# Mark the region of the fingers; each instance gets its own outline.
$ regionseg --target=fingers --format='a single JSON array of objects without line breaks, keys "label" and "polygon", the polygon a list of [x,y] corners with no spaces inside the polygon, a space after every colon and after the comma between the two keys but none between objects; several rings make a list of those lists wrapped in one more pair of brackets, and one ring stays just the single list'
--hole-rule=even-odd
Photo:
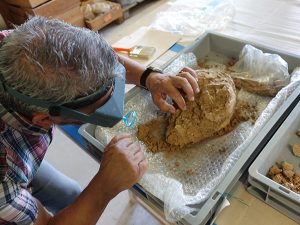
[{"label": "fingers", "polygon": [[139,144],[135,142],[136,143],[133,143],[130,147],[131,154],[133,154],[133,159],[135,163],[136,163],[139,167],[141,162],[146,161],[144,153],[142,152]]},{"label": "fingers", "polygon": [[139,172],[138,179],[140,179],[142,177],[147,170],[148,168],[148,163],[143,152],[141,150],[140,145],[136,142],[134,143],[133,143],[129,146],[131,153],[132,155],[133,153],[133,163],[134,161],[138,168],[138,174]]},{"label": "fingers", "polygon": [[[186,108],[186,104],[184,99],[177,88],[175,87],[182,88],[183,85],[179,83],[181,82],[185,82],[187,83],[185,84],[190,86],[188,88],[184,87],[184,91],[189,93],[189,95],[193,97],[194,96],[193,91],[191,87],[185,78],[177,77],[173,76],[171,79],[173,80],[172,83],[170,81],[169,85],[164,86],[166,90],[165,90],[168,94],[176,103],[180,109],[185,110]],[[153,102],[159,107],[162,111],[167,112],[175,113],[175,107],[170,104],[162,97],[160,93],[152,93]],[[174,80],[178,79],[177,80],[177,81]]]},{"label": "fingers", "polygon": [[184,72],[180,73],[180,76],[186,79],[187,79],[187,80],[192,87],[194,93],[199,93],[200,91],[198,83],[196,79],[191,73],[187,72]]},{"label": "fingers", "polygon": [[141,151],[140,145],[136,142],[135,142],[130,145],[128,147],[132,153],[134,155]]},{"label": "fingers", "polygon": [[176,113],[175,112],[175,107],[169,104],[161,95],[157,94],[152,94],[153,101],[156,106],[161,110],[164,112]]},{"label": "fingers", "polygon": [[138,163],[139,163],[144,160],[145,160],[145,157],[142,151],[137,152],[134,156],[134,160]]},{"label": "fingers", "polygon": [[193,101],[194,99],[194,92],[192,87],[188,80],[182,77],[176,76],[175,78],[174,76],[173,83],[176,88],[178,88],[182,89],[185,93],[189,101]]},{"label": "fingers", "polygon": [[184,98],[181,93],[182,90],[185,94],[186,98],[190,101],[194,100],[196,94],[200,92],[199,86],[197,80],[197,75],[195,71],[188,67],[184,67],[181,72],[180,76],[162,75],[159,81],[154,87],[154,84],[150,90],[152,95],[153,101],[162,111],[166,112],[175,113],[176,108],[165,100],[167,95],[173,99],[173,100],[178,106],[182,110],[186,110],[186,103]]},{"label": "fingers", "polygon": [[198,80],[197,75],[195,71],[195,70],[192,69],[188,67],[184,67],[181,71],[182,72],[186,72],[192,75],[196,80],[197,82]]},{"label": "fingers", "polygon": [[[177,88],[173,86],[171,86],[167,89],[169,89],[168,94],[176,103],[179,107],[180,109],[184,110],[186,109],[186,105],[185,101],[183,97]],[[188,88],[184,87],[184,92],[188,92],[187,96],[188,95],[193,97],[193,93],[191,89],[192,89],[191,86]],[[178,84],[174,86],[180,87],[182,86]],[[183,79],[185,78],[180,78]],[[189,98],[191,98],[190,96]]]},{"label": "fingers", "polygon": [[108,145],[117,143],[119,140],[126,138],[130,138],[132,136],[129,134],[121,134],[119,135],[118,135],[111,139],[110,143]]},{"label": "fingers", "polygon": [[131,135],[129,134],[121,134],[119,135],[118,135],[111,139],[111,140],[107,146],[106,147],[104,151],[108,151],[110,148],[112,146],[119,142],[121,140],[126,139],[130,139],[131,141]]},{"label": "fingers", "polygon": [[135,154],[136,154],[141,151],[141,148],[138,142],[134,142],[131,137],[126,135],[122,135],[122,138],[118,140],[118,142],[114,144],[114,145],[118,147],[119,150],[129,156],[131,157],[129,158],[134,158]]},{"label": "fingers", "polygon": [[148,164],[147,160],[142,160],[144,161],[139,162],[138,166],[139,168],[139,178],[140,178],[144,175],[148,168]]}]

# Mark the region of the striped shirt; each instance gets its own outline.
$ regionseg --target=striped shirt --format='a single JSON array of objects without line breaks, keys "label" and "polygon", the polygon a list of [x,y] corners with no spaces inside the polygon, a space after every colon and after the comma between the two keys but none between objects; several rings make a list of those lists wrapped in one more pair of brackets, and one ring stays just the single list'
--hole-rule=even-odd
[{"label": "striped shirt", "polygon": [[0,104],[0,182],[0,224],[11,225],[9,224],[26,225],[33,224],[37,216],[38,211],[36,202],[32,195],[31,196],[29,185],[33,178],[43,159],[47,149],[52,139],[52,129],[48,131],[38,126],[32,124],[26,119],[13,111],[4,109]]}]

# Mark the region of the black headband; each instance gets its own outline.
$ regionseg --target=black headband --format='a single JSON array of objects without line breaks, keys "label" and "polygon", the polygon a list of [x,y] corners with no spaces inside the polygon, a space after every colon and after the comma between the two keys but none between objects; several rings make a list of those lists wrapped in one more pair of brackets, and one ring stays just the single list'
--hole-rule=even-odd
[{"label": "black headband", "polygon": [[105,82],[104,84],[100,89],[90,95],[82,97],[81,97],[70,102],[68,102],[61,105],[63,106],[74,109],[79,108],[86,106],[95,102],[107,94],[110,89],[114,86],[114,79],[112,78]]}]

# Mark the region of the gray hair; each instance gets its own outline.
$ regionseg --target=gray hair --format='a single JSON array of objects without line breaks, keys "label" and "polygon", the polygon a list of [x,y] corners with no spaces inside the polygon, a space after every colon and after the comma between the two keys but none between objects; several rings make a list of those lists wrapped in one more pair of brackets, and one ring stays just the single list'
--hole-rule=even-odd
[{"label": "gray hair", "polygon": [[[113,70],[117,63],[117,56],[105,40],[98,34],[87,29],[75,27],[58,20],[51,20],[41,17],[34,17],[22,25],[15,28],[13,32],[5,39],[0,51],[0,70],[7,84],[24,94],[32,97],[57,103],[62,104],[83,96],[85,96],[93,92],[113,76]],[[24,115],[31,115],[35,112],[47,112],[47,110],[36,106],[23,103],[6,93],[0,93],[0,101],[4,106],[8,106],[14,110]]]}]

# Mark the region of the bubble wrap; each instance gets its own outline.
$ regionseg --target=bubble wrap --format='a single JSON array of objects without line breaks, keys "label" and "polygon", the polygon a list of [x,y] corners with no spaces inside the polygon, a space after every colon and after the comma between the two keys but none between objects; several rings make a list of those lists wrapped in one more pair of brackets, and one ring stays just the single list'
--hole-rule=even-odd
[{"label": "bubble wrap", "polygon": [[[153,153],[146,150],[146,146],[136,139],[137,125],[148,121],[156,117],[160,113],[152,102],[149,92],[142,90],[131,98],[125,106],[125,111],[134,110],[137,112],[137,122],[132,128],[128,129],[121,122],[112,128],[105,128],[97,127],[95,136],[101,137],[105,136],[108,143],[111,138],[120,133],[131,133],[134,138],[140,143],[143,151],[149,162],[150,168],[139,183],[146,190],[164,202],[164,207],[165,215],[168,221],[173,222],[178,221],[195,209],[190,204],[198,204],[205,201],[234,165],[243,153],[246,148],[256,135],[286,99],[299,84],[300,74],[298,69],[292,76],[291,83],[280,91],[273,99],[252,94],[245,91],[239,91],[238,98],[246,101],[257,106],[259,116],[254,125],[249,122],[241,123],[238,127],[231,132],[223,136],[209,140],[204,141],[191,147],[183,149],[177,152],[163,152]],[[190,53],[181,56],[170,65],[165,71],[177,73],[185,65],[196,68],[197,64],[196,57]]]}]

